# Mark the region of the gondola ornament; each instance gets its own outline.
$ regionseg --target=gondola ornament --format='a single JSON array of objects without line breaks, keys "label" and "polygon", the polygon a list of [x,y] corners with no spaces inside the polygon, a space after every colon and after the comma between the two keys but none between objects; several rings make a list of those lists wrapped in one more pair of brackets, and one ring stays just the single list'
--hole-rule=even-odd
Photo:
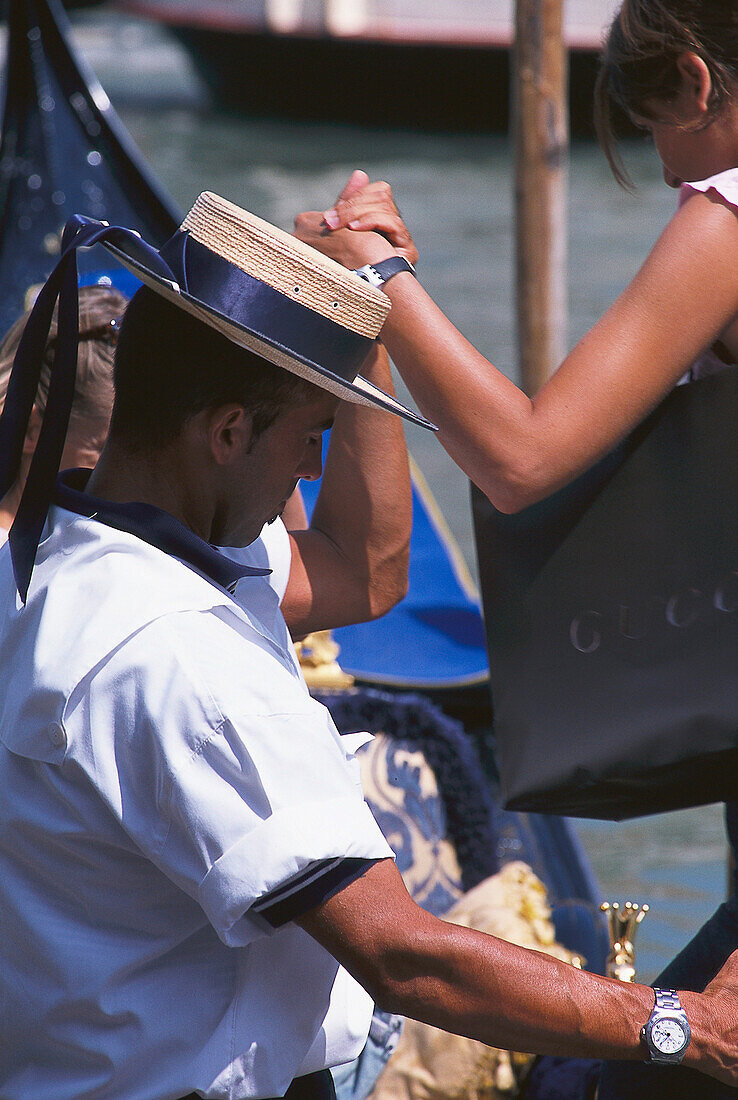
[{"label": "gondola ornament", "polygon": [[612,946],[606,961],[606,976],[633,983],[636,974],[634,940],[638,925],[642,922],[649,910],[649,906],[645,904],[641,905],[627,901],[621,909],[619,902],[602,902],[601,911],[606,914]]}]

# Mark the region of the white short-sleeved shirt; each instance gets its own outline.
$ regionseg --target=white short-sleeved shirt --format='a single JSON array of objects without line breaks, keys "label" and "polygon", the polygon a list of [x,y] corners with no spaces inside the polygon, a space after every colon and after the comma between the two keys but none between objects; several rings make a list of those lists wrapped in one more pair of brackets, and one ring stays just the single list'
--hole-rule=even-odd
[{"label": "white short-sleeved shirt", "polygon": [[279,638],[280,644],[291,656],[299,672],[299,662],[280,607],[286,591],[291,567],[291,546],[289,536],[281,518],[263,527],[259,537],[247,547],[220,547],[221,552],[243,566],[270,570],[268,584],[241,586],[234,592],[234,598],[239,599],[240,595],[246,594],[250,611]]},{"label": "white short-sleeved shirt", "polygon": [[[4,1100],[105,1098],[163,1100],[195,1090],[214,1098],[281,1096],[294,1077],[354,1058],[365,1042],[372,1009],[370,998],[293,920],[390,852],[363,799],[356,765],[324,708],[311,699],[284,641],[286,634],[253,611],[279,598],[267,578],[217,563],[218,583],[210,579],[208,554],[227,561],[163,513],[134,517],[157,546],[130,532],[131,516],[96,519],[54,506],[39,550],[25,608],[17,597],[7,547],[0,552],[0,855],[0,1095]],[[187,545],[173,558],[183,531]]]}]

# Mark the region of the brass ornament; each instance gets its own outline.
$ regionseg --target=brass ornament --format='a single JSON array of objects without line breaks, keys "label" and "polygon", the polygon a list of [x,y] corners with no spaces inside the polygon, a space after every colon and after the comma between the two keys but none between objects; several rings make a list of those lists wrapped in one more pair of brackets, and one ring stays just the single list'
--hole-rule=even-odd
[{"label": "brass ornament", "polygon": [[295,647],[307,685],[318,690],[323,689],[343,689],[353,686],[354,678],[342,670],[337,660],[340,649],[333,639],[330,631],[326,630],[312,633],[296,644]]},{"label": "brass ornament", "polygon": [[648,904],[641,905],[627,901],[622,908],[618,902],[602,902],[601,911],[607,915],[610,938],[612,946],[606,962],[606,975],[629,983],[635,981],[635,953],[633,942],[637,928],[649,910]]}]

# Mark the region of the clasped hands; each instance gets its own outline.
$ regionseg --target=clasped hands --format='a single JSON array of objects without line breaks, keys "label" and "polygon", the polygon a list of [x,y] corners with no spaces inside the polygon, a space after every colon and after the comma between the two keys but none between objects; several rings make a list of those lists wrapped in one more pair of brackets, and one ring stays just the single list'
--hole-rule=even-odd
[{"label": "clasped hands", "polygon": [[369,263],[376,263],[395,255],[403,256],[413,264],[417,263],[418,251],[394,201],[390,185],[382,181],[370,182],[368,174],[355,169],[332,208],[322,211],[310,211],[299,214],[295,220],[295,236],[350,269],[355,269]]}]

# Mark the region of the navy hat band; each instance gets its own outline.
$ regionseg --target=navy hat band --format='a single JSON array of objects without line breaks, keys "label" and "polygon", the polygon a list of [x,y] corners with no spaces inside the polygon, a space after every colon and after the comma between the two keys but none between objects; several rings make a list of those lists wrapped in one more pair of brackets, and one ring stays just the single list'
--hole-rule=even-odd
[{"label": "navy hat band", "polygon": [[171,269],[183,293],[209,312],[219,315],[228,323],[242,328],[262,342],[322,373],[328,373],[347,383],[353,383],[372,347],[373,339],[352,331],[249,274],[195,239],[188,230],[178,230],[162,248],[160,255]]},{"label": "navy hat band", "polygon": [[[269,359],[269,348],[296,365],[300,364],[321,376],[356,390],[355,379],[373,344],[371,337],[361,335],[252,276],[197,241],[189,231],[178,230],[160,252],[146,243],[137,232],[74,214],[65,227],[59,261],[38,296],[29,317],[15,357],[0,424],[0,497],[4,496],[19,477],[25,437],[36,395],[55,305],[58,299],[58,332],[45,413],[20,504],[9,535],[14,574],[20,597],[25,601],[39,543],[54,489],[74,398],[78,341],[77,249],[102,243],[146,280],[166,285],[186,310],[188,303],[212,317],[216,331],[222,331],[216,320],[230,327],[233,340],[237,341],[239,329],[257,345],[254,350]],[[411,415],[400,406],[395,410]]]}]

